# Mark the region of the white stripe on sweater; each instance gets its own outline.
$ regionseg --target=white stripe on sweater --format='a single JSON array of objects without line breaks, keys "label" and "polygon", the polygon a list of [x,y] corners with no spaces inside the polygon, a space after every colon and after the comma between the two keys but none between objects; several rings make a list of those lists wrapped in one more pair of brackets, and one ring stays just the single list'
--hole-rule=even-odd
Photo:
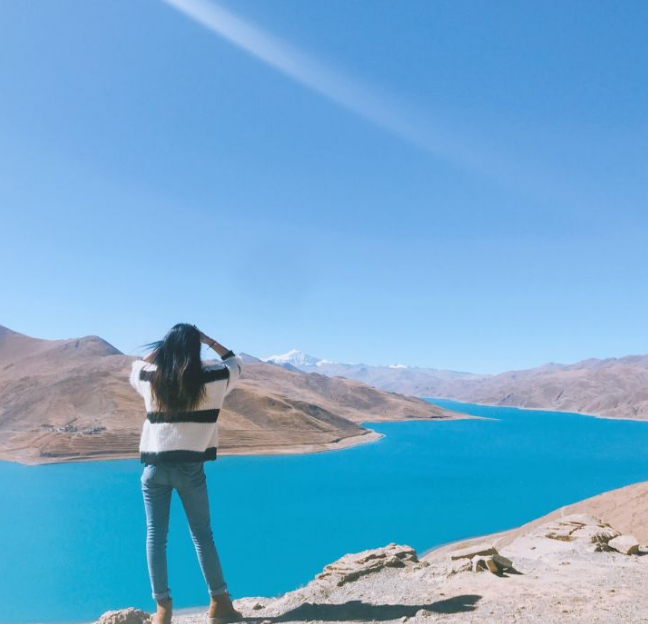
[{"label": "white stripe on sweater", "polygon": [[[150,422],[147,418],[144,422],[141,434],[139,448],[140,453],[160,453],[166,451],[182,450],[203,452],[208,448],[218,446],[218,423],[170,422]],[[219,363],[203,366],[203,370],[220,370],[226,367],[229,371],[228,379],[218,379],[205,384],[205,397],[192,411],[220,409],[226,396],[236,385],[239,379],[243,364],[241,356],[235,355]],[[142,360],[135,360],[132,364],[130,382],[133,388],[143,397],[147,413],[160,411],[152,394],[150,382],[139,379],[141,370],[152,371],[156,370],[156,365]]]}]

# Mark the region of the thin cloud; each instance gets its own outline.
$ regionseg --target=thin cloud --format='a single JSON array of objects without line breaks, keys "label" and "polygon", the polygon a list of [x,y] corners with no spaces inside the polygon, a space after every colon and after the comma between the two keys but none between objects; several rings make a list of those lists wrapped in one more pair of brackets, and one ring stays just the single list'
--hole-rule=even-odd
[{"label": "thin cloud", "polygon": [[563,202],[571,193],[570,185],[557,179],[554,171],[552,176],[524,164],[517,153],[515,160],[502,156],[494,149],[478,145],[466,138],[453,122],[443,118],[437,111],[420,111],[393,96],[369,87],[330,67],[306,53],[270,34],[213,2],[206,0],[160,0],[264,63],[338,105],[435,157],[507,187],[555,202],[558,196]]},{"label": "thin cloud", "polygon": [[311,56],[233,14],[221,6],[207,0],[162,0],[196,22],[243,50],[308,88],[387,131],[437,156],[465,165],[472,159],[467,152],[441,138],[440,129],[437,138],[431,137],[427,122],[411,111],[402,115],[403,104],[394,102],[384,94],[380,94],[343,74],[332,69]]}]

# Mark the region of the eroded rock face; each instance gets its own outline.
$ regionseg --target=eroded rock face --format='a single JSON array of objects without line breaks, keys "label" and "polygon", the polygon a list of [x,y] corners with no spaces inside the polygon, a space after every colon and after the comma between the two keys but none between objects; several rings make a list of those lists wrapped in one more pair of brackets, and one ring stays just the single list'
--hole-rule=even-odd
[{"label": "eroded rock face", "polygon": [[150,620],[151,615],[148,613],[132,607],[129,607],[124,609],[105,612],[98,620],[96,624],[142,624]]},{"label": "eroded rock face", "polygon": [[619,537],[620,533],[609,525],[594,517],[587,514],[573,514],[555,520],[539,527],[534,531],[534,535],[565,542],[578,542],[595,545],[597,550],[607,550],[610,540]]},{"label": "eroded rock face", "polygon": [[415,550],[408,546],[399,545],[391,543],[385,547],[367,550],[353,554],[348,554],[336,561],[324,567],[323,571],[314,578],[332,582],[338,587],[368,574],[374,573],[386,568],[403,568],[409,565],[420,563],[417,557]]}]

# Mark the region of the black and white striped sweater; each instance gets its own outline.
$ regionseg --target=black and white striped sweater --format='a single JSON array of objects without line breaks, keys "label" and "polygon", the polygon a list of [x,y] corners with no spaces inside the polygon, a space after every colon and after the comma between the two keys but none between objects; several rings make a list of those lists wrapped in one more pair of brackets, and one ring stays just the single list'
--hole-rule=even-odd
[{"label": "black and white striped sweater", "polygon": [[218,443],[218,428],[217,419],[225,397],[237,383],[241,373],[243,362],[242,357],[230,351],[223,357],[223,362],[202,366],[206,391],[204,399],[193,410],[174,413],[171,419],[167,412],[158,411],[152,394],[150,381],[152,372],[156,370],[156,365],[140,359],[133,362],[130,377],[130,383],[144,399],[147,416],[142,429],[139,448],[141,462],[151,464],[162,462],[207,461],[216,459]]}]

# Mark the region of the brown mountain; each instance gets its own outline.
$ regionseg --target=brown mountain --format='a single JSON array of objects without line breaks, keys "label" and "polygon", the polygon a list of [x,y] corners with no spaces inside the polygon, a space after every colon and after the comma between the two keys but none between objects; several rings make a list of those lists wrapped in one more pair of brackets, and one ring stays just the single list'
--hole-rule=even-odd
[{"label": "brown mountain", "polygon": [[508,372],[493,376],[474,379],[454,380],[436,386],[434,395],[466,401],[500,405],[574,412],[611,417],[648,419],[648,355],[601,359],[589,359],[572,365],[548,364],[537,368]]},{"label": "brown mountain", "polygon": [[[96,459],[138,457],[139,436],[145,416],[143,401],[127,382],[133,356],[125,355],[98,336],[61,340],[46,340],[33,338],[0,326],[0,458],[30,464]],[[420,399],[378,390],[357,381],[289,371],[248,356],[241,383],[228,397],[219,420],[221,437],[220,454],[303,452],[336,448],[380,437],[359,423],[378,420],[419,418],[451,418],[459,415],[433,406]]]}]

